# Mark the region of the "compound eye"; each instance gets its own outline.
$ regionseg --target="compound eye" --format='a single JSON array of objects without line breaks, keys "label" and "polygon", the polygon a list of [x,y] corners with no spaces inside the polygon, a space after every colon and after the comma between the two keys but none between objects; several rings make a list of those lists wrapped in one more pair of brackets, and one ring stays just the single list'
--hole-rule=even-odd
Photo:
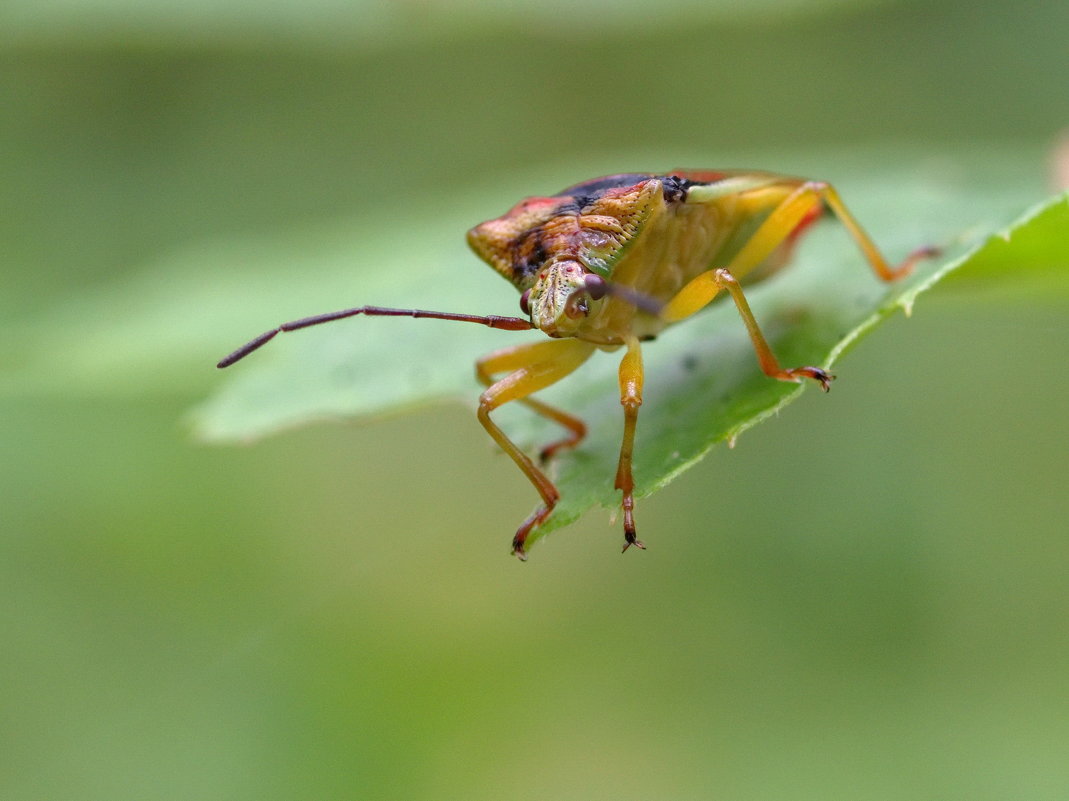
[{"label": "compound eye", "polygon": [[521,294],[519,301],[519,305],[522,312],[526,315],[530,316],[529,296],[532,290],[528,289]]},{"label": "compound eye", "polygon": [[604,297],[608,291],[608,283],[600,276],[594,273],[590,273],[584,276],[584,281],[587,292],[592,300],[598,300]]}]

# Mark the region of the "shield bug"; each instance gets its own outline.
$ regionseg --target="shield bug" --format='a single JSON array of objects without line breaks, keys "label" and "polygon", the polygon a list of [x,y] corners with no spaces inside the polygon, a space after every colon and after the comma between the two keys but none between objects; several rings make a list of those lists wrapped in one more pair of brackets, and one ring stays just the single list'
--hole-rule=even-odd
[{"label": "shield bug", "polygon": [[828,210],[844,225],[878,279],[889,282],[908,274],[918,260],[935,253],[933,248],[920,248],[895,267],[889,264],[828,183],[753,171],[680,171],[664,174],[637,173],[608,176],[577,184],[552,196],[526,198],[501,217],[477,225],[466,234],[471,249],[517,288],[522,318],[365,306],[298,319],[268,331],[219,361],[218,368],[229,367],[281,333],[358,315],[412,317],[467,322],[511,331],[539,329],[550,338],[499,350],[476,361],[476,376],[486,388],[479,399],[478,420],[537,490],[542,502],[518,528],[512,540],[512,553],[525,560],[527,535],[548,518],[561,495],[541,467],[500,429],[491,415],[502,405],[516,400],[565,429],[566,434],[540,450],[541,464],[563,449],[578,446],[587,432],[583,421],[532,396],[573,372],[597,350],[624,352],[619,367],[619,394],[624,420],[615,486],[621,493],[625,551],[631,546],[644,547],[635,534],[632,453],[643,389],[642,342],[654,338],[663,328],[692,316],[724,292],[732,299],[751,339],[760,369],[772,379],[795,382],[811,379],[826,391],[834,377],[817,366],[782,368],[769,347],[748,304],[741,284],[762,280],[788,263],[795,245],[806,229]]}]

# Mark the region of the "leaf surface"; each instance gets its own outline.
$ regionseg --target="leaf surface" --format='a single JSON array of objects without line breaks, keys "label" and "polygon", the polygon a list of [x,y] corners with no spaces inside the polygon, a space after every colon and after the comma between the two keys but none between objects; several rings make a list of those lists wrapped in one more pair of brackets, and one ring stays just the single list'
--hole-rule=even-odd
[{"label": "leaf surface", "polygon": [[[523,195],[546,194],[593,175],[648,166],[651,159],[635,155],[578,171],[572,164],[452,192],[446,205],[431,191],[384,206],[377,215],[305,231],[191,248],[122,283],[85,295],[10,329],[0,392],[129,395],[217,390],[190,416],[197,437],[216,443],[246,441],[315,421],[374,417],[453,397],[473,404],[480,391],[471,365],[484,352],[542,337],[539,332],[505,332],[443,321],[359,317],[285,335],[220,375],[212,365],[230,349],[283,320],[364,304],[503,315],[518,314],[516,291],[466,250],[462,233],[473,224],[501,213]],[[842,228],[830,218],[807,235],[789,269],[747,291],[754,312],[782,365],[830,366],[868,330],[952,272],[1001,289],[1036,286],[1064,292],[1069,271],[1069,205],[1064,194],[1022,213],[1041,184],[1007,154],[913,158],[892,150],[839,155],[830,176],[820,156],[735,160],[829,179],[892,262],[921,245],[939,244],[944,255],[924,263],[907,279],[889,287],[875,278]],[[702,457],[711,448],[777,412],[805,388],[767,379],[758,369],[749,340],[732,304],[720,302],[644,346],[646,384],[636,443],[636,495],[649,495]],[[581,447],[558,458],[549,470],[563,493],[560,505],[535,538],[571,521],[593,506],[617,507],[613,482],[621,429],[616,372],[619,354],[598,353],[574,375],[543,393],[546,399],[585,419],[591,431]],[[504,430],[529,449],[560,435],[555,427],[518,406],[497,412]],[[696,165],[700,160],[681,158],[670,164]],[[845,374],[834,391],[849,391]]]},{"label": "leaf surface", "polygon": [[[918,296],[951,272],[970,265],[985,273],[1046,272],[1062,280],[1069,261],[1069,206],[1064,195],[1021,214],[1000,209],[997,196],[985,196],[987,207],[977,207],[975,193],[959,207],[922,174],[915,183],[872,178],[868,196],[863,185],[854,194],[867,200],[852,205],[892,261],[923,244],[940,244],[942,255],[921,265],[912,276],[889,287],[874,277],[843,230],[829,220],[804,242],[795,265],[747,292],[756,316],[782,364],[832,366],[846,349],[893,311],[911,308]],[[272,345],[272,354],[256,354],[196,416],[199,434],[213,440],[247,439],[311,420],[377,414],[452,395],[478,396],[470,365],[474,355],[541,336],[537,331],[513,335],[457,324],[358,318]],[[700,459],[714,444],[734,437],[779,410],[805,388],[767,379],[757,368],[753,350],[733,304],[718,302],[709,311],[670,329],[644,348],[647,385],[636,438],[636,496],[649,495]],[[571,521],[593,506],[617,507],[619,494],[612,486],[619,446],[621,419],[616,379],[619,354],[599,353],[582,369],[541,396],[587,421],[590,435],[580,448],[557,458],[549,471],[563,493],[561,503],[531,541]],[[468,276],[471,256],[451,250],[434,278],[416,266],[434,257],[420,253],[410,265],[386,264],[371,285],[351,297],[426,308],[509,314],[514,295],[502,304],[458,276]],[[519,408],[499,411],[505,429],[530,450],[558,435],[553,426]],[[487,285],[500,290],[498,277],[487,275]]]}]

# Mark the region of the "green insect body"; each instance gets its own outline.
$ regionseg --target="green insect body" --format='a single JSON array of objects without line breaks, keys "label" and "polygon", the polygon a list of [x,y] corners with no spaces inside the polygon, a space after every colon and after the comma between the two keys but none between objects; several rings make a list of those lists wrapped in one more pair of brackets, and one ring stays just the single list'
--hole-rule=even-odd
[{"label": "green insect body", "polygon": [[230,366],[280,333],[356,315],[407,316],[469,322],[506,330],[540,329],[549,339],[499,350],[477,361],[476,374],[486,388],[480,397],[478,420],[539,492],[541,503],[519,527],[512,539],[512,552],[525,559],[527,535],[549,517],[560,496],[556,487],[539,466],[498,427],[491,414],[502,405],[516,400],[567,430],[566,436],[545,446],[539,454],[543,463],[562,449],[578,446],[587,432],[583,421],[532,396],[576,370],[594,351],[624,349],[619,371],[620,399],[624,420],[615,487],[621,491],[625,545],[639,547],[634,518],[632,454],[643,385],[641,343],[655,337],[662,329],[699,311],[724,291],[732,298],[752,340],[760,369],[773,379],[796,382],[811,378],[827,390],[832,377],[819,367],[781,368],[748,305],[740,281],[759,281],[787,264],[800,235],[829,209],[851,235],[878,278],[889,282],[908,273],[917,260],[933,254],[934,248],[920,248],[895,267],[890,266],[829,184],[756,171],[678,171],[666,174],[622,174],[586,181],[549,197],[527,198],[501,217],[480,224],[467,233],[472,249],[519,290],[523,318],[365,306],[296,320],[264,333],[222,360],[219,367]]}]

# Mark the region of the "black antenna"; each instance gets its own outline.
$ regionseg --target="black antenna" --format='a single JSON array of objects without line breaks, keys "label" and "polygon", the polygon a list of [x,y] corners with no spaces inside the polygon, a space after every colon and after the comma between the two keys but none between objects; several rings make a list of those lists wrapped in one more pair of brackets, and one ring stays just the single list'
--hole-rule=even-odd
[{"label": "black antenna", "polygon": [[528,320],[514,317],[484,316],[410,309],[400,309],[370,306],[365,306],[312,316],[285,323],[262,334],[234,351],[218,362],[217,367],[223,369],[244,358],[264,345],[281,332],[291,331],[358,315],[423,318],[457,321],[474,323],[497,329],[520,331],[532,329],[532,325]]}]

